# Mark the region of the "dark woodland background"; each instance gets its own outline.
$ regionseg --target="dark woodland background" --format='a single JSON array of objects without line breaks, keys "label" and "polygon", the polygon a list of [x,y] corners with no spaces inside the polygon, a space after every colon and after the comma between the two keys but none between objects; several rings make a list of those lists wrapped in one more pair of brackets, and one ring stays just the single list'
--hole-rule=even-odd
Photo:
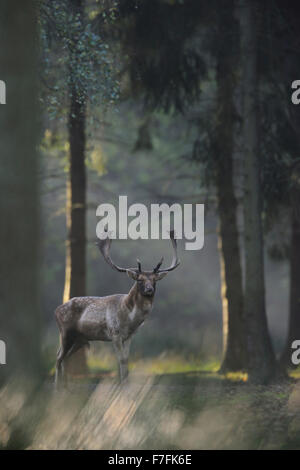
[{"label": "dark woodland background", "polygon": [[[299,287],[300,283],[300,172],[299,107],[291,103],[292,81],[299,79],[300,9],[298,2],[229,0],[46,0],[21,2],[17,0],[0,5],[0,50],[1,78],[7,84],[7,105],[0,108],[0,212],[1,216],[0,311],[0,338],[7,343],[7,365],[0,370],[0,382],[3,386],[16,374],[51,383],[59,334],[52,314],[59,304],[75,296],[92,295],[99,296],[129,291],[131,280],[107,267],[95,246],[96,208],[101,203],[118,204],[118,195],[128,195],[128,203],[205,203],[205,243],[202,251],[184,251],[184,241],[179,242],[181,266],[158,285],[153,314],[133,340],[131,363],[147,374],[160,374],[207,371],[228,379],[232,373],[251,386],[289,382],[289,376],[298,377],[291,360],[291,343],[300,337]],[[82,350],[69,360],[68,371],[75,381],[97,381],[116,369],[109,344],[93,344],[90,352]],[[113,257],[121,265],[132,265],[138,257],[146,267],[152,267],[163,254],[167,262],[171,255],[169,241],[116,241],[112,245]]]}]

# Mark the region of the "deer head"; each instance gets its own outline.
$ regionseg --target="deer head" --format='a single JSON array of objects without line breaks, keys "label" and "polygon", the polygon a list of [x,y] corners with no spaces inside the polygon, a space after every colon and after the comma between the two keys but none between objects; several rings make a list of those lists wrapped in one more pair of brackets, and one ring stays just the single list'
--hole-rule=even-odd
[{"label": "deer head", "polygon": [[153,296],[155,292],[156,282],[162,279],[171,271],[178,267],[180,263],[177,253],[177,244],[174,235],[173,229],[170,233],[170,237],[173,249],[173,259],[170,267],[163,269],[160,268],[163,262],[163,257],[159,262],[151,271],[142,270],[141,263],[137,258],[137,268],[123,268],[115,264],[110,257],[110,252],[111,240],[108,234],[106,239],[100,240],[96,243],[106,262],[114,269],[120,272],[124,272],[137,283],[138,290],[141,295],[149,297]]}]

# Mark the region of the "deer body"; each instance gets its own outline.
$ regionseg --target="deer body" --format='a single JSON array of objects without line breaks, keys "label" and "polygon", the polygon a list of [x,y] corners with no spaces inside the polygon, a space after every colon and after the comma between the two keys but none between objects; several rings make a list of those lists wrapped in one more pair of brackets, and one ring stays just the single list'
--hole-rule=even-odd
[{"label": "deer body", "polygon": [[79,337],[80,336],[88,342],[97,340],[104,341],[113,341],[114,338],[120,336],[123,340],[127,340],[138,328],[143,322],[152,309],[153,301],[148,299],[139,299],[137,293],[135,300],[133,297],[137,289],[135,284],[128,294],[119,294],[103,297],[75,297],[57,308],[55,313],[57,322],[62,332],[66,326],[66,331],[76,331]]},{"label": "deer body", "polygon": [[176,243],[171,233],[172,244],[176,254],[171,267],[165,270],[159,270],[162,260],[153,271],[149,272],[141,270],[140,262],[138,261],[139,269],[127,269],[121,268],[114,264],[109,255],[109,251],[111,240],[107,239],[99,242],[99,247],[106,261],[115,269],[121,272],[126,272],[135,282],[128,294],[116,294],[104,297],[76,297],[56,308],[55,315],[61,337],[61,346],[57,354],[56,373],[56,384],[59,385],[60,379],[64,378],[63,361],[83,346],[89,345],[89,341],[99,340],[112,342],[118,359],[120,379],[124,380],[128,374],[128,359],[131,340],[132,336],[143,323],[152,310],[156,281],[162,279],[168,271],[174,269],[179,264],[176,251]]}]

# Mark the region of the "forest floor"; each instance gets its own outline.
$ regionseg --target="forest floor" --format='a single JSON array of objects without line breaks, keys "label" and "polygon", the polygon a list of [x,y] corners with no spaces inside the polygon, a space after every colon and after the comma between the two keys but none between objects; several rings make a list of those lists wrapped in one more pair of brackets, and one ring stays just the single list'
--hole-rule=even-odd
[{"label": "forest floor", "polygon": [[[300,380],[295,372],[291,382],[282,383],[266,386],[251,386],[246,381],[246,376],[242,374],[232,374],[224,376],[217,373],[217,365],[211,362],[204,365],[172,359],[163,358],[157,361],[143,361],[133,364],[129,382],[121,388],[117,383],[116,371],[110,369],[107,365],[97,370],[97,363],[91,364],[91,373],[89,381],[78,379],[71,384],[71,400],[78,413],[70,413],[63,428],[68,429],[59,433],[59,448],[110,449],[278,449],[300,449]],[[47,443],[47,430],[44,436],[40,433],[35,445],[42,448],[57,447],[57,442]],[[57,397],[46,413],[50,416],[57,404]],[[70,394],[67,394],[60,403],[64,411],[65,398],[70,403]],[[67,423],[72,420],[72,433]]]},{"label": "forest floor", "polygon": [[295,373],[292,381],[268,386],[254,386],[247,384],[243,375],[233,375],[225,377],[213,370],[192,370],[177,372],[175,366],[171,372],[150,373],[146,368],[133,367],[128,383],[122,386],[118,385],[115,371],[105,368],[99,371],[94,368],[88,381],[79,377],[70,383],[68,392],[53,393],[53,381],[47,383],[41,400],[42,412],[33,427],[32,438],[27,448],[42,449],[224,449],[300,449],[300,380]]}]

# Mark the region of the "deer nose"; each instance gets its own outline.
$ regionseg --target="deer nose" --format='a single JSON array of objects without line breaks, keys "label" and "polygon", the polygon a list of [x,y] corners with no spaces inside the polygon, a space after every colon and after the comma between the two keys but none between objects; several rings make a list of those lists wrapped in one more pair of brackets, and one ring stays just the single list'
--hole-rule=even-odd
[{"label": "deer nose", "polygon": [[146,287],[145,292],[148,293],[153,293],[154,290],[153,287]]}]

